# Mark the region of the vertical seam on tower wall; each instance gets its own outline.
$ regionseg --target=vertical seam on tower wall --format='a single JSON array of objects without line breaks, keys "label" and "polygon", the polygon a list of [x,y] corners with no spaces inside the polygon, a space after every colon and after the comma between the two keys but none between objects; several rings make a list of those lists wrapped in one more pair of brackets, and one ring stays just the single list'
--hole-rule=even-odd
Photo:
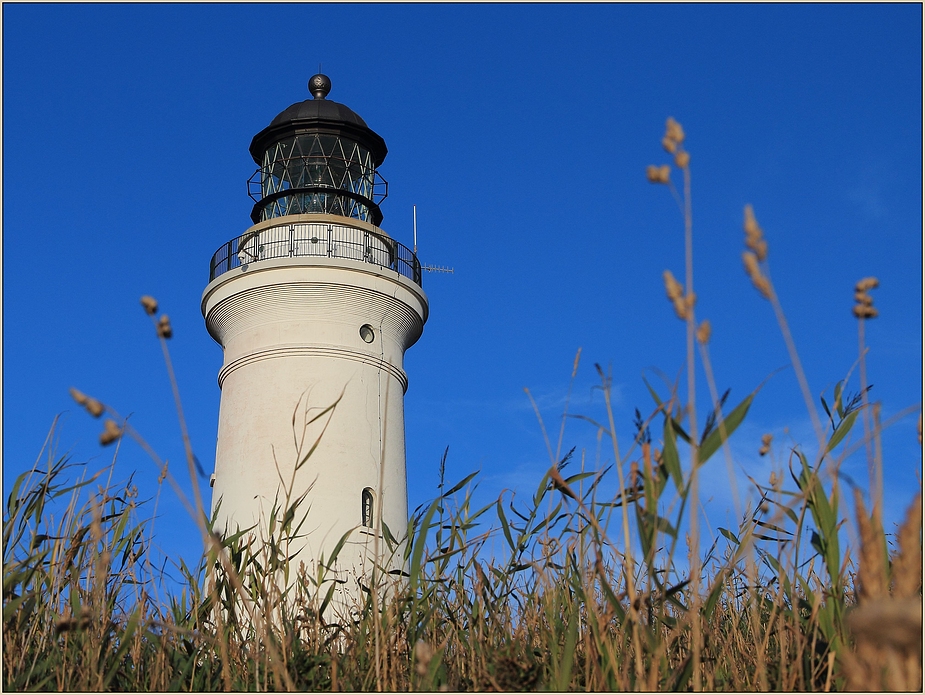
[{"label": "vertical seam on tower wall", "polygon": [[[382,366],[384,358],[383,321],[381,316],[378,324],[379,334],[380,361],[377,366],[378,399],[379,433],[379,458],[377,474],[377,483],[383,480],[383,472],[385,455],[383,437],[384,437],[382,415],[383,415],[382,396]],[[382,515],[384,490],[379,488],[378,493],[377,507],[374,510],[381,521]],[[377,531],[381,532],[381,528],[377,528]]]}]

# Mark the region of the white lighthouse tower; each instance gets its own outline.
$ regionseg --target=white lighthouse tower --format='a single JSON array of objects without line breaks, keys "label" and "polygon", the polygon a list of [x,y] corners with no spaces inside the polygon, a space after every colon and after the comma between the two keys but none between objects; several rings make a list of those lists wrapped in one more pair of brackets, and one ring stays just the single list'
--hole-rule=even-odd
[{"label": "white lighthouse tower", "polygon": [[337,543],[348,537],[327,574],[356,588],[375,562],[387,563],[384,525],[396,538],[403,536],[408,521],[404,435],[403,395],[409,383],[403,368],[404,351],[419,339],[428,314],[428,302],[421,286],[421,266],[414,253],[382,231],[380,205],[388,187],[377,171],[388,152],[384,141],[352,109],[326,98],[332,82],[320,73],[308,81],[312,98],[289,106],[253,138],[249,150],[258,168],[248,183],[254,203],[251,228],[220,247],[211,260],[210,279],[201,302],[208,331],[224,350],[224,361],[218,375],[221,397],[213,491],[213,510],[218,506],[216,530],[230,532],[254,525],[257,537],[267,534],[272,509],[305,496],[299,511],[308,517],[292,547],[299,552],[292,562],[317,576],[321,557],[327,563]]}]

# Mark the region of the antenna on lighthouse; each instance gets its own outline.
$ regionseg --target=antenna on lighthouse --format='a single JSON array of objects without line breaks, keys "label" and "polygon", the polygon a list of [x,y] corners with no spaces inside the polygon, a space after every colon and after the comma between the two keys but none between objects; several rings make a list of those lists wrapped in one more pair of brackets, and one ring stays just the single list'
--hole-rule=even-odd
[{"label": "antenna on lighthouse", "polygon": [[[453,268],[442,266],[422,264],[420,268],[424,271],[433,272],[439,272],[453,274],[454,270]],[[417,244],[417,226],[416,205],[413,205],[413,251],[415,256],[417,256],[418,247]]]}]

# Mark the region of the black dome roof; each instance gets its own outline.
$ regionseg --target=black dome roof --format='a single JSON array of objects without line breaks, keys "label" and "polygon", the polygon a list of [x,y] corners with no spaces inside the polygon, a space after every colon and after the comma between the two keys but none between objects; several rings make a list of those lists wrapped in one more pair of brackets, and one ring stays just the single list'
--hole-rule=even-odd
[{"label": "black dome roof", "polygon": [[324,98],[330,90],[331,82],[325,75],[314,75],[309,82],[309,89],[314,93],[314,98],[293,104],[277,115],[270,124],[253,138],[249,150],[255,162],[261,164],[264,151],[272,144],[284,138],[301,133],[318,132],[344,136],[361,144],[371,152],[377,168],[382,162],[388,151],[384,140],[368,126],[362,118],[347,106]]},{"label": "black dome roof", "polygon": [[364,120],[350,108],[337,102],[324,99],[309,99],[304,101],[293,104],[274,118],[269,127],[276,126],[285,123],[302,120],[328,120],[354,124],[363,128],[369,128]]}]

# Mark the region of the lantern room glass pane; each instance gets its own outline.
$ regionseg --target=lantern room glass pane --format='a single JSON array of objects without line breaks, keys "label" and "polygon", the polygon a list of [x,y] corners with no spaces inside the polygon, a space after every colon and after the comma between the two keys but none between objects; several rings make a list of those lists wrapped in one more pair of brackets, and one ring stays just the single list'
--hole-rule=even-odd
[{"label": "lantern room glass pane", "polygon": [[[369,206],[352,196],[337,195],[336,190],[347,191],[372,203],[375,173],[370,152],[352,140],[328,134],[302,134],[279,141],[265,151],[261,175],[261,190],[264,197],[292,189],[315,188],[310,192],[296,191],[263,208],[260,216],[265,220],[283,214],[294,214],[319,212],[339,215],[369,221],[370,215]],[[316,188],[330,189],[330,193]]]}]

